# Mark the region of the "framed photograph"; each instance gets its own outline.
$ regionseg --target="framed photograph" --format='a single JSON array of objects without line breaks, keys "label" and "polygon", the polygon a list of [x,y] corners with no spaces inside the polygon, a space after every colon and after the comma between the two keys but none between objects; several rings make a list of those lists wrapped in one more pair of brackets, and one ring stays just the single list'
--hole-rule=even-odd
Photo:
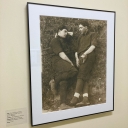
[{"label": "framed photograph", "polygon": [[68,7],[52,5],[48,5],[33,3],[27,3],[28,19],[29,44],[30,58],[31,93],[31,101],[32,123],[33,126],[57,121],[95,114],[114,110],[114,69],[115,55],[114,51],[115,45],[115,11],[110,11],[100,10],[79,8],[73,7]]}]

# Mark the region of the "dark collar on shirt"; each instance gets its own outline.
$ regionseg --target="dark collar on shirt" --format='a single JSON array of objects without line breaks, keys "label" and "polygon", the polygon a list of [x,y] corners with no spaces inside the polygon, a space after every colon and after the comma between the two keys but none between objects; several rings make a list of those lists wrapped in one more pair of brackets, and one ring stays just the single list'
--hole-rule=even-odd
[{"label": "dark collar on shirt", "polygon": [[58,38],[61,42],[61,43],[65,42],[65,38],[63,38],[59,36],[55,37]]},{"label": "dark collar on shirt", "polygon": [[55,37],[62,41],[66,41],[67,38],[63,38],[59,36]]}]

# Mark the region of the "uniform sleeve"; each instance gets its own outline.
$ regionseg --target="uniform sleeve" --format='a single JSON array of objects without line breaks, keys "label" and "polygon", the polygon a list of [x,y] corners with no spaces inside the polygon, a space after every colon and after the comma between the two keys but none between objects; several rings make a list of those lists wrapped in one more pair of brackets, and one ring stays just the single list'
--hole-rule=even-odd
[{"label": "uniform sleeve", "polygon": [[91,36],[91,45],[97,46],[97,41],[98,35],[95,33],[94,32]]},{"label": "uniform sleeve", "polygon": [[58,39],[54,38],[56,39],[53,39],[51,43],[51,47],[52,51],[56,54],[60,54],[58,53],[63,52],[62,48]]}]

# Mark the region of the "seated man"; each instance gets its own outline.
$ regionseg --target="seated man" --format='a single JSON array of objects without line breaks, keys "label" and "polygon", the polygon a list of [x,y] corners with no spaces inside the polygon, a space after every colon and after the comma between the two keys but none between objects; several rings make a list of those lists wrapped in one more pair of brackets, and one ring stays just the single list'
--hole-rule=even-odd
[{"label": "seated man", "polygon": [[[60,92],[60,109],[67,109],[72,108],[66,104],[67,88],[69,85],[69,79],[70,79],[77,75],[77,70],[73,63],[73,52],[70,42],[67,37],[68,36],[68,32],[66,26],[61,25],[60,27],[59,25],[57,32],[57,36],[54,38],[52,40],[50,44],[50,49],[49,51],[51,54],[52,69],[54,70],[54,77],[55,85],[54,83],[55,89],[59,88]],[[74,59],[75,57],[75,52],[74,54]]]},{"label": "seated man", "polygon": [[[80,106],[84,106],[89,104],[88,95],[88,85],[86,85],[86,81],[89,79],[91,71],[95,62],[95,50],[97,39],[97,34],[89,31],[89,23],[86,21],[81,21],[79,24],[79,30],[81,33],[81,34],[78,39],[77,49],[75,54],[76,60],[76,65],[77,65],[79,70],[78,71],[76,87],[75,91],[74,96],[71,101],[70,104],[70,105],[75,106],[75,105]],[[81,103],[77,103],[79,102],[79,98],[80,94],[83,90],[83,100]]]}]

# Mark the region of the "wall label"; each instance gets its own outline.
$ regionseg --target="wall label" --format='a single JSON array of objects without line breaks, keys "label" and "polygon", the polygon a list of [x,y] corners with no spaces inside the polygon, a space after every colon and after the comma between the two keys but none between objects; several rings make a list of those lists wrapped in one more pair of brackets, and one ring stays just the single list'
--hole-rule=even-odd
[{"label": "wall label", "polygon": [[9,126],[15,125],[18,124],[26,123],[27,121],[27,112],[26,108],[24,108],[20,109],[10,110],[6,111],[6,125]]}]

